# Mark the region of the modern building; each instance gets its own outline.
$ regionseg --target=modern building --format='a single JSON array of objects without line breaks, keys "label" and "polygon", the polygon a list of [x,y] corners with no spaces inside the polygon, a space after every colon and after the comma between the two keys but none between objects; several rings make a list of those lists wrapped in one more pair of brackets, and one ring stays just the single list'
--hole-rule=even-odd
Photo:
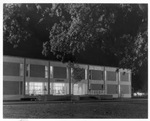
[{"label": "modern building", "polygon": [[[74,64],[74,67],[68,66],[68,63],[64,63],[55,61],[51,61],[36,59],[18,57],[8,56],[4,56],[3,59],[3,100],[19,100],[24,97],[27,96],[48,95],[52,96],[53,95],[67,95],[71,94],[76,95],[112,95],[114,99],[115,98],[123,97],[126,98],[130,98],[131,96],[131,70],[127,69],[118,69],[114,67],[110,67],[91,65],[78,64]],[[75,75],[76,74],[82,78],[78,81],[73,81],[75,80],[73,74]],[[78,70],[80,69],[81,70],[76,73],[75,73],[74,69]]]}]

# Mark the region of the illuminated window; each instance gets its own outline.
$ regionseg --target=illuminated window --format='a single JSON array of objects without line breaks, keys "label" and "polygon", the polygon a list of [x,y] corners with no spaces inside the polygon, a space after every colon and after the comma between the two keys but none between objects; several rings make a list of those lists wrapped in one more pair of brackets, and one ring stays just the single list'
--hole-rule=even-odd
[{"label": "illuminated window", "polygon": [[48,88],[47,83],[43,82],[26,82],[26,94],[31,95],[44,95],[48,93]]},{"label": "illuminated window", "polygon": [[83,87],[83,83],[82,85],[80,84],[76,84],[72,85],[74,86],[73,90],[73,94],[76,95],[82,95]]},{"label": "illuminated window", "polygon": [[50,89],[51,94],[56,95],[64,95],[68,92],[66,92],[66,88],[65,83],[50,83],[51,91]]}]

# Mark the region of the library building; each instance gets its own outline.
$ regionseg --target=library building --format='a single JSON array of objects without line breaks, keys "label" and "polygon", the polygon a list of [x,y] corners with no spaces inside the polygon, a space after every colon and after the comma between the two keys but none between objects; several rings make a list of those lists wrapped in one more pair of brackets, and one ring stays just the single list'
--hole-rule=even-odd
[{"label": "library building", "polygon": [[64,63],[57,61],[53,61],[37,59],[27,58],[22,57],[6,56],[4,54],[3,59],[3,100],[19,100],[26,97],[46,97],[48,101],[55,98],[53,97],[63,97],[71,95],[78,96],[100,96],[98,97],[110,96],[113,98],[131,98],[131,69],[119,69],[115,67],[111,67],[95,65],[79,64],[73,64],[75,65],[70,67],[68,63]]}]

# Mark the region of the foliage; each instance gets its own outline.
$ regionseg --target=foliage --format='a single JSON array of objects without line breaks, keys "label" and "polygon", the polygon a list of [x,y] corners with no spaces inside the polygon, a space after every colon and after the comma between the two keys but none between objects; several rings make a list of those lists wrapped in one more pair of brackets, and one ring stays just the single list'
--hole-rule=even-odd
[{"label": "foliage", "polygon": [[76,67],[72,68],[72,81],[74,84],[81,81],[81,80],[85,79],[85,69],[83,69],[79,67]]},{"label": "foliage", "polygon": [[[147,61],[147,49],[148,51],[147,44],[147,14],[145,14],[147,10],[147,5],[122,5],[92,4],[61,4],[57,6],[57,10],[55,14],[59,17],[60,21],[53,26],[50,32],[50,38],[49,42],[52,46],[51,51],[53,52],[57,52],[69,53],[74,54],[86,49],[87,45],[98,46],[100,50],[111,53],[118,58],[119,62],[119,66],[123,68],[130,68],[134,71],[145,62]],[[135,18],[133,21],[133,16]],[[62,55],[59,56],[62,57]]]},{"label": "foliage", "polygon": [[52,52],[59,58],[63,61],[70,61],[70,57],[67,55],[74,55],[81,52],[81,51],[86,50],[89,45],[94,47],[98,47],[100,51],[111,54],[118,59],[119,66],[125,68],[130,68],[135,70],[144,63],[147,62],[147,55],[148,45],[147,43],[148,39],[147,20],[148,22],[147,13],[147,4],[4,4],[4,15],[3,19],[4,27],[3,25],[4,35],[4,41],[11,42],[15,47],[23,40],[27,40],[31,36],[33,36],[35,31],[41,29],[40,33],[41,32],[49,32],[49,40],[43,40],[43,54],[48,55],[49,52]]},{"label": "foliage", "polygon": [[29,19],[30,18],[26,18],[25,14],[22,12],[26,12],[21,10],[20,9],[21,5],[19,4],[4,4],[4,9],[3,26],[4,36],[4,40],[9,42],[13,44],[15,48],[21,40],[26,40],[30,35],[26,29],[25,29],[28,23]]}]

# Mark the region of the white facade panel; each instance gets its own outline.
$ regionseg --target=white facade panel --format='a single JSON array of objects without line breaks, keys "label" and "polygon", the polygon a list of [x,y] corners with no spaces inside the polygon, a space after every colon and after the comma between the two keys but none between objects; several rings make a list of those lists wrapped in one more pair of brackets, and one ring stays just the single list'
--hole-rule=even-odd
[{"label": "white facade panel", "polygon": [[39,65],[44,65],[48,66],[48,61],[42,60],[30,59],[26,59],[26,64],[30,64]]},{"label": "white facade panel", "polygon": [[3,80],[6,81],[23,81],[23,77],[15,76],[3,76]]},{"label": "white facade panel", "polygon": [[48,79],[44,78],[34,77],[28,77],[27,76],[26,81],[31,82],[48,82]]},{"label": "white facade panel", "polygon": [[50,66],[54,66],[63,67],[67,67],[69,65],[67,63],[63,63],[59,62],[50,61]]},{"label": "white facade panel", "polygon": [[104,68],[105,67],[99,66],[93,66],[89,65],[89,70],[102,70],[103,72]]},{"label": "white facade panel", "polygon": [[99,81],[101,80],[89,80],[89,83],[94,84],[104,84],[104,81],[103,80]]},{"label": "white facade panel", "polygon": [[24,63],[24,58],[16,57],[7,56],[3,56],[3,62],[9,62],[20,63]]}]

